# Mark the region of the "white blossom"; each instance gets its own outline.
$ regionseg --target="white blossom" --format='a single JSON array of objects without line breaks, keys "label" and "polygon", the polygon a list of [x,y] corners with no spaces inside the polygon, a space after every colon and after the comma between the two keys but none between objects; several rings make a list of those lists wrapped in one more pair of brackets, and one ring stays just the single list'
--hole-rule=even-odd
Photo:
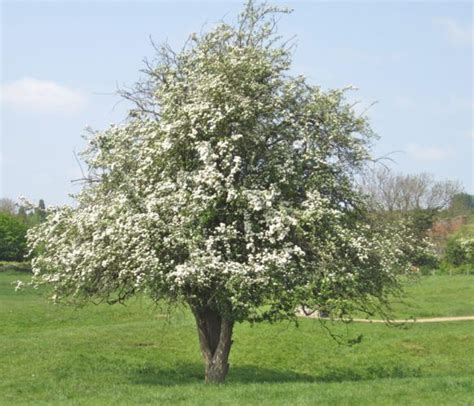
[{"label": "white blossom", "polygon": [[358,117],[345,100],[343,90],[324,91],[301,76],[290,77],[291,50],[275,42],[268,26],[257,26],[246,44],[238,28],[223,24],[207,34],[193,36],[193,40],[180,54],[172,55],[164,48],[158,64],[149,71],[149,77],[146,109],[134,115],[123,125],[112,125],[106,130],[93,134],[83,155],[88,166],[91,180],[78,195],[76,207],[51,208],[46,223],[30,231],[28,237],[32,252],[36,254],[33,265],[35,283],[51,283],[55,300],[99,298],[122,301],[138,292],[145,292],[157,300],[167,298],[197,306],[210,303],[234,320],[254,320],[292,317],[298,304],[329,305],[342,312],[349,311],[351,303],[383,301],[396,283],[397,275],[409,266],[405,254],[412,242],[400,227],[386,230],[371,219],[353,181],[353,176],[370,158],[370,143],[374,137],[365,118]]}]

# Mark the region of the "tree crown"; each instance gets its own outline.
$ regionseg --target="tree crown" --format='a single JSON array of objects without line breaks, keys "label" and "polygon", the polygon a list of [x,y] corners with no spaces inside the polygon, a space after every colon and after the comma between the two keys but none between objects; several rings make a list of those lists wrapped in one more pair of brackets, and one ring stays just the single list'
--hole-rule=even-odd
[{"label": "tree crown", "polygon": [[386,303],[387,295],[397,288],[397,275],[410,265],[404,253],[413,242],[397,228],[386,229],[370,220],[364,199],[354,184],[354,176],[370,158],[370,145],[374,137],[366,118],[357,115],[345,98],[346,89],[325,91],[311,84],[302,76],[290,76],[291,49],[276,33],[276,14],[287,11],[250,1],[234,26],[223,22],[206,34],[192,35],[180,53],[166,45],[157,48],[157,60],[146,65],[145,78],[132,89],[121,93],[136,104],[125,124],[92,133],[84,157],[90,172],[82,191],[77,196],[77,206],[51,209],[47,221],[29,233],[30,247],[39,253],[33,262],[36,282],[53,283],[55,298],[98,299],[121,302],[137,292],[145,292],[156,300],[164,298],[188,303],[193,308],[209,308],[231,320],[271,320],[294,316],[296,306],[323,307],[343,317],[356,307],[371,311]]}]

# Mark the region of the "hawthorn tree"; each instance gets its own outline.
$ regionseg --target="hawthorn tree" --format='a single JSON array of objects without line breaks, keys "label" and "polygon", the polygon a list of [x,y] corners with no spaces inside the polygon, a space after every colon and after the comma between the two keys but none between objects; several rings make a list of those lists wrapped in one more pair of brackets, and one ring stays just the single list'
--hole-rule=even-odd
[{"label": "hawthorn tree", "polygon": [[156,61],[147,64],[143,80],[122,95],[136,103],[125,124],[92,133],[83,158],[89,169],[83,189],[76,197],[77,206],[49,209],[47,220],[29,233],[30,248],[37,254],[33,260],[34,282],[52,284],[54,300],[103,300],[110,303],[121,302],[134,295],[146,294],[156,301],[164,299],[188,305],[196,320],[207,382],[222,382],[226,377],[234,323],[245,321],[256,322],[295,319],[297,309],[324,308],[331,316],[349,318],[354,309],[370,312],[383,309],[389,294],[398,288],[398,275],[409,267],[405,254],[411,240],[397,227],[373,223],[353,178],[370,158],[370,146],[374,136],[365,117],[357,116],[345,99],[345,90],[324,90],[290,74],[291,48],[276,33],[276,14],[289,11],[249,1],[235,24],[222,23],[206,34],[193,34],[182,50],[176,53],[166,45],[157,48]]}]

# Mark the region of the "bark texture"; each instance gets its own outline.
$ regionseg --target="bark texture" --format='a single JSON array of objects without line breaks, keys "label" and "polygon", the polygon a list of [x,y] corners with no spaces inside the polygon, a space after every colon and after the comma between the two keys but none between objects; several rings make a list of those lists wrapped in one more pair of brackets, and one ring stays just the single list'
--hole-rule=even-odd
[{"label": "bark texture", "polygon": [[203,356],[205,367],[205,379],[206,383],[221,383],[225,380],[229,367],[228,360],[232,342],[233,321],[224,319],[216,312],[208,308],[194,309],[194,313],[196,320],[200,345],[201,351]]}]

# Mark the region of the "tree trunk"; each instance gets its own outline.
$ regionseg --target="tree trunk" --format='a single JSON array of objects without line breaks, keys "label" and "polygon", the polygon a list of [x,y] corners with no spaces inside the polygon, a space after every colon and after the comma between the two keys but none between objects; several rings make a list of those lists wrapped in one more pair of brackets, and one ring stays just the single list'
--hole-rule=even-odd
[{"label": "tree trunk", "polygon": [[193,309],[196,320],[201,351],[203,356],[205,367],[205,383],[222,383],[225,379],[229,369],[228,359],[232,343],[231,336],[232,338],[233,321],[224,319],[216,312],[208,308],[202,309]]}]

